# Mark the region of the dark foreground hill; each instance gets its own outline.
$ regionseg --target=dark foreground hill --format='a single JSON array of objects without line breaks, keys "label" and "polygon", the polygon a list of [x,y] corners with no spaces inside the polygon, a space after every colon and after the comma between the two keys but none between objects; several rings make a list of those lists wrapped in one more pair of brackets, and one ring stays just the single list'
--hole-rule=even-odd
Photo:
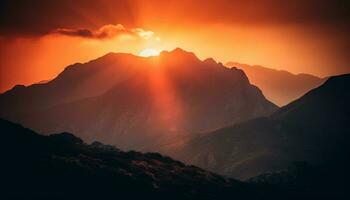
[{"label": "dark foreground hill", "polygon": [[181,160],[221,174],[243,179],[249,178],[264,173],[274,171],[284,170],[289,167],[292,162],[306,162],[319,167],[326,168],[328,172],[340,182],[345,183],[349,174],[350,156],[350,74],[340,76],[332,77],[321,86],[309,92],[301,98],[282,108],[277,111],[270,117],[259,118],[240,124],[220,129],[201,137],[189,141],[178,151],[172,154],[176,158]]},{"label": "dark foreground hill", "polygon": [[143,154],[134,151],[124,152],[114,147],[97,142],[88,145],[78,138],[68,133],[64,133],[47,136],[42,136],[19,125],[0,119],[0,129],[2,141],[1,148],[1,164],[0,169],[1,199],[119,199],[172,199],[176,200],[193,199],[205,200],[210,199],[270,199],[317,199],[335,197],[340,197],[334,186],[338,182],[331,182],[325,171],[300,163],[290,170],[271,174],[263,174],[252,179],[246,183],[222,177],[194,166],[188,166],[180,162],[156,153]]},{"label": "dark foreground hill", "polygon": [[146,58],[123,53],[111,53],[90,62],[82,64],[75,64],[68,67],[54,79],[45,84],[36,84],[28,87],[18,86],[0,96],[0,117],[21,124],[43,134],[59,132],[73,132],[86,141],[90,142],[96,140],[115,145],[122,149],[132,150],[156,150],[158,145],[166,143],[180,137],[187,137],[191,134],[212,130],[235,123],[261,116],[267,116],[278,108],[266,99],[258,88],[250,84],[243,71],[236,69],[229,69],[211,59],[200,60],[192,53],[177,49],[169,52],[162,52],[159,56]]},{"label": "dark foreground hill", "polygon": [[231,179],[227,179],[193,166],[187,166],[182,163],[156,153],[150,153],[144,154],[132,151],[128,152],[123,152],[112,146],[104,145],[97,142],[88,145],[78,138],[68,133],[57,134],[49,136],[41,136],[30,130],[4,120],[0,120],[2,161],[1,168],[1,197],[12,199],[104,199],[108,198],[119,199],[212,199],[218,197],[234,196],[240,199],[244,196],[249,198],[247,184],[242,183]]}]

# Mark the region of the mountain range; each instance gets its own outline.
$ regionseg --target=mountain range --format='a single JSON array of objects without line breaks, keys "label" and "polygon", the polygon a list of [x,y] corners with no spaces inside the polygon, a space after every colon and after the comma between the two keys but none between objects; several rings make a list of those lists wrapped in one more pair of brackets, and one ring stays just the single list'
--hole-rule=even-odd
[{"label": "mountain range", "polygon": [[242,70],[236,69],[229,69],[212,59],[200,60],[193,54],[178,48],[170,52],[164,51],[158,56],[145,58],[123,53],[110,53],[95,60],[82,64],[78,63],[69,66],[55,78],[46,83],[32,85],[27,87],[23,86],[15,86],[12,90],[0,95],[0,116],[5,119],[22,124],[42,134],[49,134],[61,132],[73,132],[85,141],[90,142],[97,140],[109,144],[113,144],[124,150],[140,150],[144,151],[157,150],[162,145],[205,132],[258,117],[269,115],[279,108],[267,100],[256,86],[250,84],[248,79]]},{"label": "mountain range", "polygon": [[277,70],[257,65],[251,65],[243,64],[235,62],[228,62],[225,66],[232,67],[236,67],[243,70],[248,77],[251,83],[259,87],[263,92],[267,99],[279,106],[283,106],[299,98],[307,92],[312,89],[319,86],[326,81],[328,77],[324,78],[320,78],[316,76],[308,74],[293,74],[287,71],[281,70]]},{"label": "mountain range", "polygon": [[[165,51],[158,56],[145,58],[123,53],[111,53],[84,64],[78,63],[69,66],[54,79],[29,86],[18,86],[0,95],[0,129],[3,142],[1,146],[2,158],[1,175],[4,187],[3,196],[13,199],[33,198],[52,199],[146,198],[161,199],[224,199],[228,198],[243,199],[314,199],[346,196],[350,164],[349,155],[350,137],[350,74],[331,77],[325,80],[307,75],[296,75],[274,70],[268,76],[265,68],[254,67],[266,81],[272,73],[279,78],[269,80],[269,84],[280,84],[274,92],[286,102],[293,101],[280,108],[266,99],[258,87],[251,84],[243,69],[228,68],[212,59],[199,60],[193,53],[178,49],[169,52]],[[288,90],[288,81],[291,88],[291,97],[280,92]],[[123,150],[136,150],[145,152],[156,151],[161,153],[143,153]],[[298,87],[302,82],[305,88]],[[317,87],[306,92],[311,87]]]}]

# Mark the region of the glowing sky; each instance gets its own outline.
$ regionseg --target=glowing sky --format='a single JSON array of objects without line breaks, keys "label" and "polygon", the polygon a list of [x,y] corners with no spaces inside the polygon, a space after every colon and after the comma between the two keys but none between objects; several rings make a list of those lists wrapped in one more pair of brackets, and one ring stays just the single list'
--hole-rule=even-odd
[{"label": "glowing sky", "polygon": [[77,62],[85,62],[109,52],[127,52],[138,54],[146,49],[152,49],[156,51],[169,50],[179,47],[195,53],[201,58],[212,57],[221,62],[234,61],[242,63],[257,64],[298,73],[304,72],[324,76],[350,72],[349,58],[350,44],[348,36],[350,32],[349,24],[349,2],[340,0],[299,0],[291,1],[263,0],[249,0],[181,1],[163,1],[149,0],[145,1],[131,0],[110,1],[106,0],[93,1],[77,0],[73,1],[65,0],[54,0],[50,1],[40,0],[27,1],[23,0],[13,0],[7,2],[1,1],[0,11],[0,92],[10,88],[16,84],[27,84],[53,78],[67,65]]}]

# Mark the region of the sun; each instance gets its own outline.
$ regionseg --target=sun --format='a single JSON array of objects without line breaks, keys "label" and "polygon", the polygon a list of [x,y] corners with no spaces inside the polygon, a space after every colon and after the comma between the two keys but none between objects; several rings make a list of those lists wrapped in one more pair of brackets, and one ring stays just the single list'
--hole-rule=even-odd
[{"label": "sun", "polygon": [[142,50],[139,54],[139,56],[146,57],[154,56],[158,56],[160,52],[157,50],[149,48]]}]

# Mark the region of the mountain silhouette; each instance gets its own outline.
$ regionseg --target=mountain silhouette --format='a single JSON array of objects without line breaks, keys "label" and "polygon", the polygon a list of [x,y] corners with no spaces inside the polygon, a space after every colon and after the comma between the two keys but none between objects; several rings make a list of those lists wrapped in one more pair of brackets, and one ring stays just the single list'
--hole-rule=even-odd
[{"label": "mountain silhouette", "polygon": [[257,65],[252,66],[235,62],[228,62],[225,66],[232,67],[236,67],[243,70],[246,74],[251,82],[253,84],[259,87],[263,92],[266,98],[278,105],[283,106],[299,98],[307,92],[312,89],[319,86],[327,80],[327,78],[320,78],[313,75],[307,74],[293,74],[287,71],[279,70],[272,69]]},{"label": "mountain silhouette", "polygon": [[36,84],[28,87],[18,86],[0,96],[0,116],[9,120],[20,123],[40,133],[46,134],[60,132],[73,132],[88,142],[96,140],[115,145],[122,149],[149,150],[157,150],[161,145],[188,137],[189,135],[197,134],[257,117],[266,116],[275,111],[277,107],[266,99],[258,88],[250,84],[243,71],[236,69],[229,69],[211,59],[199,60],[194,54],[178,48],[170,52],[164,51],[159,56],[146,58],[129,54],[111,53],[97,59],[84,64],[75,64],[68,67],[54,79],[44,84]]},{"label": "mountain silhouette", "polygon": [[192,166],[187,166],[180,162],[156,153],[143,154],[136,151],[124,152],[114,147],[95,142],[90,145],[85,144],[82,140],[69,133],[64,133],[47,136],[42,136],[19,125],[0,119],[0,129],[3,143],[1,147],[2,152],[7,151],[2,158],[1,173],[2,192],[1,196],[5,199],[104,199],[109,198],[120,199],[137,199],[141,198],[164,199],[211,199],[218,197],[234,196],[240,199],[249,198],[248,185],[232,179],[228,179]]},{"label": "mountain silhouette", "polygon": [[345,183],[348,176],[349,158],[350,134],[350,89],[350,74],[346,74],[329,78],[324,84],[317,88],[312,90],[299,99],[281,108],[269,117],[264,117],[251,120],[246,122],[223,128],[191,140],[184,144],[182,149],[169,153],[178,159],[224,175],[245,179],[270,171],[283,170],[287,168],[294,162],[306,162],[316,166],[320,166],[332,173],[332,177],[342,179],[335,181]]}]

